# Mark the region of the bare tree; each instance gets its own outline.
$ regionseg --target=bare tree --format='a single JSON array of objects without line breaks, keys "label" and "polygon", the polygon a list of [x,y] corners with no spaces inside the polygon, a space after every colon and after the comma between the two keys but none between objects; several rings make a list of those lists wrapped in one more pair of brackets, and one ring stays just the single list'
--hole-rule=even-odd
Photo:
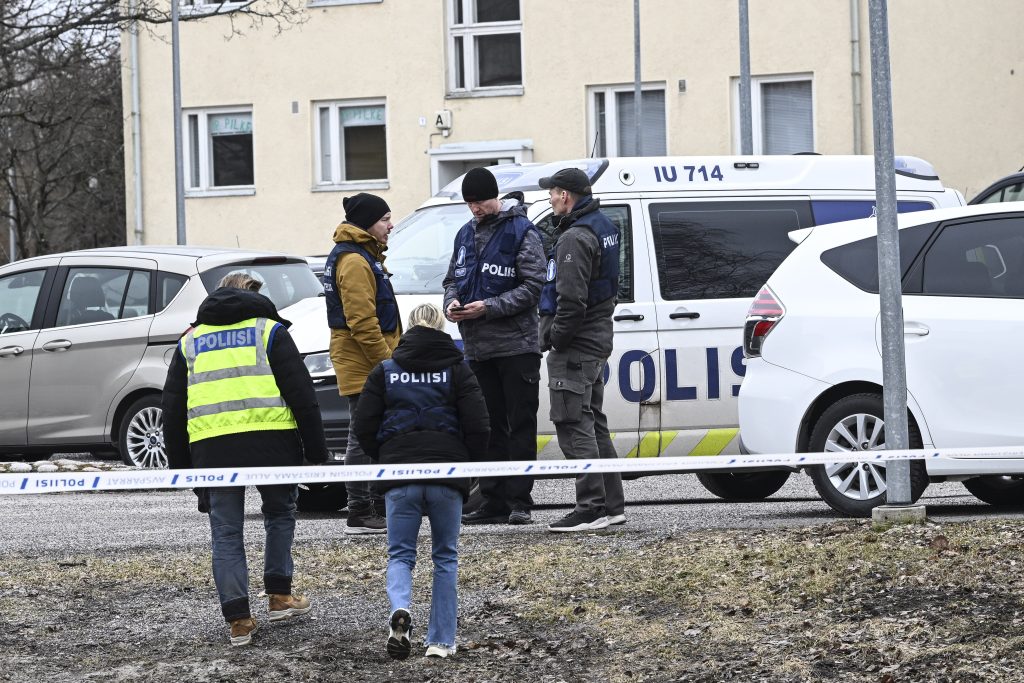
[{"label": "bare tree", "polygon": [[[5,93],[28,83],[45,73],[65,68],[74,57],[59,58],[62,51],[73,44],[87,57],[105,55],[121,30],[164,24],[170,21],[171,0],[0,0],[0,105]],[[228,33],[242,33],[248,28],[256,28],[269,23],[278,31],[304,20],[304,3],[300,0],[215,0],[203,2],[177,0],[186,8],[181,14],[181,21],[194,21],[223,16]],[[0,117],[4,116],[4,108],[0,106]],[[46,59],[37,59],[42,54],[48,55]]]},{"label": "bare tree", "polygon": [[[262,27],[280,31],[303,20],[304,0],[269,0],[186,2],[182,0],[0,0],[0,235],[6,236],[8,224],[14,227],[19,258],[57,251],[125,243],[125,219],[122,104],[120,74],[119,34],[123,30],[142,30],[170,21],[171,1],[183,2],[182,21],[193,21],[216,17],[229,36]],[[6,239],[0,239],[0,258],[10,261]]]}]

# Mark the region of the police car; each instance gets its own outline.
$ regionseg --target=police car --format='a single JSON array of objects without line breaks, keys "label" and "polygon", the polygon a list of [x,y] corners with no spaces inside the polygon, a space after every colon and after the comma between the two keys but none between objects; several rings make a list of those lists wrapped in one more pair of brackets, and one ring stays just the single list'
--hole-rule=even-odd
[{"label": "police car", "polygon": [[[745,372],[741,333],[752,298],[794,246],[787,235],[792,230],[867,217],[874,213],[874,168],[871,156],[792,156],[613,158],[594,158],[535,164],[492,166],[501,193],[522,192],[529,216],[544,235],[546,249],[554,237],[551,205],[537,181],[565,167],[585,170],[606,216],[619,228],[621,249],[618,301],[614,315],[614,350],[605,369],[606,388],[604,403],[617,452],[623,458],[730,454],[738,452],[737,397]],[[389,239],[387,266],[403,314],[424,300],[439,304],[457,230],[472,217],[461,196],[461,176],[400,222]],[[961,193],[944,187],[929,163],[915,157],[896,157],[896,185],[901,213],[964,205]],[[727,499],[758,499],[772,494],[784,484],[790,472],[700,473],[699,478],[712,493]],[[541,390],[539,457],[561,457],[548,416],[548,393]],[[448,331],[458,338],[458,329],[450,324]]]}]

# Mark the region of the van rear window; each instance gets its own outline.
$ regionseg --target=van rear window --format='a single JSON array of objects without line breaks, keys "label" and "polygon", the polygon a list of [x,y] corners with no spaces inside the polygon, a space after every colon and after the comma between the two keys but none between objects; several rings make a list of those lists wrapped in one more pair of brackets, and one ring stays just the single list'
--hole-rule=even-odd
[{"label": "van rear window", "polygon": [[741,201],[689,202],[657,202],[649,205],[661,294],[663,300],[685,300],[753,297],[795,245],[788,237],[788,231],[813,226],[810,200],[745,200]]}]

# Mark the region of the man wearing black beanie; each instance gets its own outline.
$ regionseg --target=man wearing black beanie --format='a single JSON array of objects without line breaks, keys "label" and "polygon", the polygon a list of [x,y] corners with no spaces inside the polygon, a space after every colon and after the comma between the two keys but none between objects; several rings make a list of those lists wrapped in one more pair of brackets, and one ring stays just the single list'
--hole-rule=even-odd
[{"label": "man wearing black beanie", "polygon": [[[463,178],[462,195],[474,217],[458,231],[444,286],[444,311],[449,320],[458,323],[464,346],[464,351],[484,393],[491,429],[487,460],[536,460],[537,413],[539,404],[540,354],[537,305],[545,277],[545,261],[540,233],[527,217],[520,198],[498,199],[499,189],[494,175],[487,168],[473,168]],[[478,509],[463,516],[464,524],[504,523],[531,524],[533,478],[526,477],[481,478],[480,489],[484,501]]]},{"label": "man wearing black beanie", "polygon": [[[380,362],[390,357],[399,340],[401,329],[398,310],[388,272],[383,265],[387,241],[392,228],[390,207],[382,198],[365,192],[343,199],[346,220],[336,228],[334,235],[335,246],[328,258],[323,277],[329,325],[331,329],[330,354],[341,395],[349,399],[350,416],[354,415],[363,386],[371,370]],[[377,513],[368,482],[354,482],[346,484],[349,511],[345,534],[374,534],[386,532],[386,521]],[[370,465],[370,460],[355,438],[348,438],[345,465]]]}]

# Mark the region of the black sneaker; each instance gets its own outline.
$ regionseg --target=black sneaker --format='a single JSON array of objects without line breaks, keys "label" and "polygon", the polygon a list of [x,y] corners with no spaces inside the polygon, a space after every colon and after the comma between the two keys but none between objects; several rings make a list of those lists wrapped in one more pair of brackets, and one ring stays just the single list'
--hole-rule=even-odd
[{"label": "black sneaker", "polygon": [[346,527],[343,533],[352,535],[371,534],[383,534],[387,532],[386,519],[378,515],[372,507],[354,508],[350,507]]},{"label": "black sneaker", "polygon": [[462,523],[467,525],[484,524],[502,524],[509,521],[509,513],[495,513],[491,511],[483,509],[479,509],[471,513],[463,515],[461,519]]},{"label": "black sneaker", "polygon": [[409,657],[411,650],[411,644],[410,637],[412,629],[411,616],[407,610],[399,608],[394,611],[390,618],[390,632],[386,647],[388,655],[392,658],[398,660],[403,660]]},{"label": "black sneaker", "polygon": [[607,527],[609,523],[608,518],[600,511],[590,510],[578,511],[574,511],[548,526],[548,531],[555,532],[578,532],[596,530]]},{"label": "black sneaker", "polygon": [[525,509],[519,509],[517,508],[512,511],[508,517],[508,523],[511,525],[523,525],[532,524],[533,522],[530,511]]}]

